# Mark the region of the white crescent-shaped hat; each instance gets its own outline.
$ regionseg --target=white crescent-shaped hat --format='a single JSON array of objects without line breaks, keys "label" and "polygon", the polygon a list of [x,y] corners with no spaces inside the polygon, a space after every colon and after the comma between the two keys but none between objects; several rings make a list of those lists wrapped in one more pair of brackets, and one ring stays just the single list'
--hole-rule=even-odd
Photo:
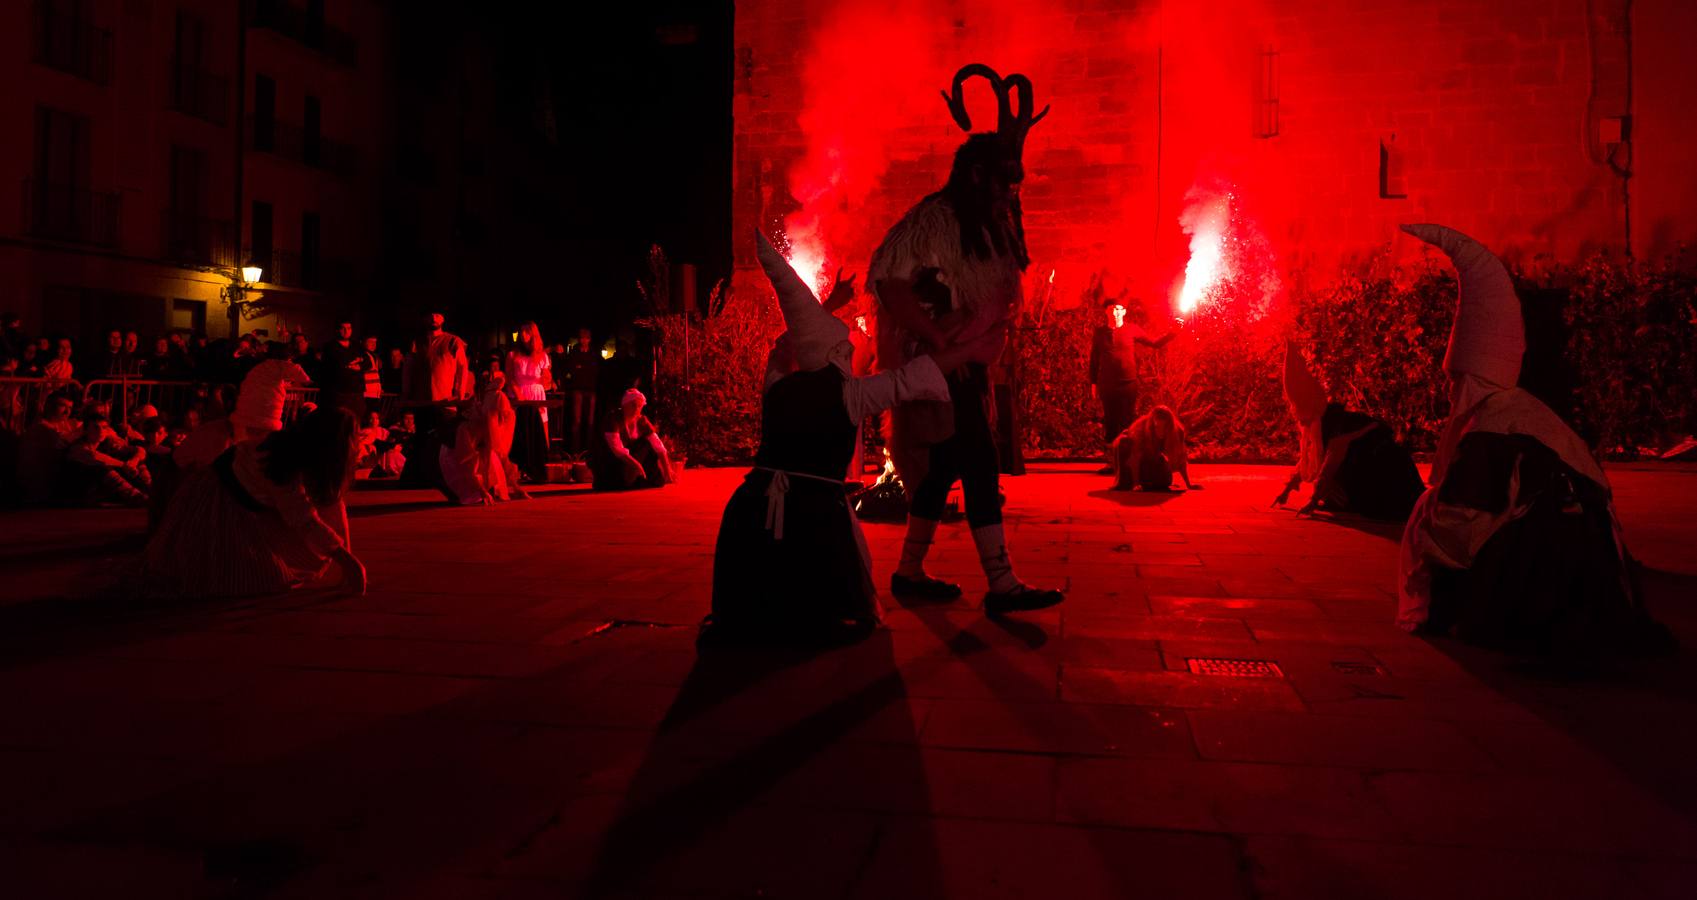
[{"label": "white crescent-shaped hat", "polygon": [[1401,230],[1441,249],[1452,261],[1458,276],[1458,306],[1443,367],[1451,376],[1470,374],[1505,389],[1517,386],[1526,344],[1520,303],[1508,271],[1499,258],[1475,240],[1449,227],[1431,224],[1403,225]]}]

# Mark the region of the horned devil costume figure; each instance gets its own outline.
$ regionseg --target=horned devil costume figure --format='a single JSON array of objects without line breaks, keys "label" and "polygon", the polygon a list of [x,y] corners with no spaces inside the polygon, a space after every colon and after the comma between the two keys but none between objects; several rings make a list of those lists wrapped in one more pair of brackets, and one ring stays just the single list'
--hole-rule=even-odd
[{"label": "horned devil costume figure", "polygon": [[830,313],[762,234],[758,257],[776,291],[787,330],[772,350],[765,379],[761,440],[755,465],[726,504],[715,552],[712,611],[702,638],[710,642],[742,640],[826,640],[860,631],[880,618],[865,542],[846,498],[843,475],[852,456],[859,422],[900,402],[946,402],[949,395],[941,370],[930,356],[919,356],[895,370],[864,378],[852,377],[853,350],[847,326]]},{"label": "horned devil costume figure", "polygon": [[1408,451],[1396,442],[1393,430],[1381,420],[1328,401],[1327,392],[1310,370],[1295,342],[1287,343],[1284,373],[1284,397],[1300,432],[1298,467],[1273,505],[1282,505],[1303,481],[1315,485],[1303,513],[1323,508],[1332,512],[1349,512],[1384,521],[1405,521],[1425,486]]},{"label": "horned devil costume figure", "polygon": [[[877,337],[879,362],[885,368],[898,368],[928,349],[940,347],[953,335],[969,338],[1006,322],[1021,303],[1021,278],[1028,262],[1017,190],[1024,174],[1021,159],[1025,133],[1049,111],[1033,115],[1031,81],[1017,73],[1004,79],[985,65],[962,67],[945,97],[958,126],[971,132],[962,87],[973,75],[987,78],[998,95],[1000,115],[996,132],[971,134],[957,151],[946,186],[913,206],[888,232],[873,256],[867,278],[881,310]],[[993,406],[987,366],[975,364],[947,373],[950,402],[907,402],[892,410],[888,435],[891,454],[911,500],[901,563],[892,578],[892,594],[944,600],[960,596],[960,587],[926,576],[922,567],[953,483],[961,481],[968,520],[989,586],[984,608],[993,613],[1050,606],[1062,600],[1060,592],[1030,588],[1015,576],[1006,546],[1001,512],[997,456],[992,428]],[[1017,93],[1018,109],[1010,108]]]},{"label": "horned devil costume figure", "polygon": [[1437,225],[1409,225],[1402,230],[1440,248],[1458,269],[1459,305],[1443,366],[1450,379],[1450,410],[1434,461],[1430,488],[1420,497],[1405,527],[1399,559],[1400,626],[1455,635],[1472,642],[1566,657],[1670,649],[1672,638],[1645,613],[1632,578],[1606,474],[1580,437],[1544,402],[1520,385],[1527,344],[1520,301],[1506,268],[1488,249],[1457,231]]}]

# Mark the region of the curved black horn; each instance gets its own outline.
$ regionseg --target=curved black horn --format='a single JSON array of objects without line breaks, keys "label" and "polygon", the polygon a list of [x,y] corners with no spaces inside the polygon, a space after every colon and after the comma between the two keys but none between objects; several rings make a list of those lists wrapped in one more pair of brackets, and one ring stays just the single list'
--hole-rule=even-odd
[{"label": "curved black horn", "polygon": [[1029,78],[1023,74],[1015,73],[1006,77],[1005,82],[1007,91],[1017,91],[1018,105],[1014,115],[1014,121],[1023,124],[1027,129],[1048,114],[1050,108],[1046,105],[1042,111],[1033,116],[1032,111],[1034,106],[1033,87]]},{"label": "curved black horn", "polygon": [[998,131],[1004,130],[1011,117],[1008,94],[1004,80],[987,64],[973,63],[962,67],[954,76],[951,91],[941,92],[957,125],[964,131],[971,132],[971,120],[966,108],[963,88],[966,81],[975,76],[980,76],[988,80],[998,98],[999,108]]}]

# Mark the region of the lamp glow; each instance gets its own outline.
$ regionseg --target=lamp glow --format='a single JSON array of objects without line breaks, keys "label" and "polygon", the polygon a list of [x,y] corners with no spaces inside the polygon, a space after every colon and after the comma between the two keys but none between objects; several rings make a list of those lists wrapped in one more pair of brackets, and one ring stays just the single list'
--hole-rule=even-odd
[{"label": "lamp glow", "polygon": [[241,271],[243,282],[247,284],[253,284],[258,283],[262,280],[263,268],[255,263],[251,262],[242,267]]}]

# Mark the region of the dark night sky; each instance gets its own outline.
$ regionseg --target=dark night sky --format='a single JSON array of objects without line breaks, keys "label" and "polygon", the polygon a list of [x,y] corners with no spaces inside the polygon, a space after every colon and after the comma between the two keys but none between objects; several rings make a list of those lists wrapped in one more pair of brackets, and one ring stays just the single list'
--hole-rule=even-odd
[{"label": "dark night sky", "polygon": [[498,43],[517,48],[538,48],[553,67],[561,138],[561,160],[572,201],[566,213],[575,254],[586,252],[579,262],[596,270],[586,278],[601,291],[630,294],[650,243],[660,242],[674,262],[691,262],[701,267],[703,289],[730,270],[732,3],[728,0],[675,0],[657,3],[611,3],[592,16],[577,4],[557,3],[550,10],[494,19]]}]

